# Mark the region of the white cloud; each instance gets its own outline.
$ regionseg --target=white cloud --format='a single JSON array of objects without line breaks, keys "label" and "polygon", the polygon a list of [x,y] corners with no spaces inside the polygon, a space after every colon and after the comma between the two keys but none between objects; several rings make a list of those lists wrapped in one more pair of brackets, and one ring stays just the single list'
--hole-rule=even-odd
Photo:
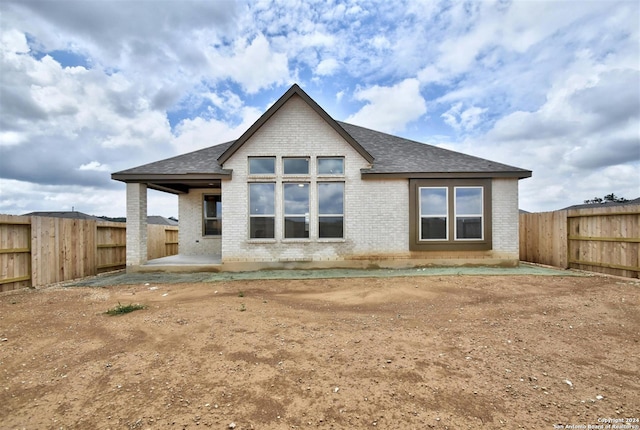
[{"label": "white cloud", "polygon": [[12,55],[28,53],[30,50],[25,35],[21,32],[13,28],[6,31],[0,32],[0,49],[4,55]]},{"label": "white cloud", "polygon": [[248,93],[252,94],[276,84],[283,84],[289,81],[288,57],[283,53],[273,52],[269,42],[265,36],[260,33],[250,42],[246,39],[240,39],[234,44],[233,53],[229,55],[210,50],[207,55],[213,78],[221,79],[232,79],[241,84]]},{"label": "white cloud", "polygon": [[333,58],[329,58],[324,60],[319,63],[316,69],[316,74],[323,76],[330,76],[334,74],[338,70],[340,66],[337,60]]},{"label": "white cloud", "polygon": [[419,118],[427,112],[426,103],[420,92],[420,86],[417,79],[407,79],[391,87],[383,87],[376,85],[367,89],[358,90],[353,97],[357,100],[368,102],[360,110],[346,119],[348,122],[386,132],[392,132],[404,129],[407,124]]},{"label": "white cloud", "polygon": [[205,119],[201,117],[183,120],[176,128],[176,136],[172,143],[179,153],[184,153],[222,143],[239,138],[260,116],[263,112],[251,107],[246,107],[241,110],[241,115],[242,121],[233,127],[224,121],[213,119]]},{"label": "white cloud", "polygon": [[80,170],[96,171],[101,172],[111,172],[112,170],[110,166],[101,163],[97,161],[91,161],[91,162],[84,164],[83,164],[77,169]]},{"label": "white cloud", "polygon": [[441,115],[446,123],[456,130],[470,131],[480,124],[483,115],[488,109],[474,106],[464,109],[461,102],[455,104],[446,112]]},{"label": "white cloud", "polygon": [[0,131],[0,146],[7,146],[18,145],[24,141],[24,134],[13,131]]}]

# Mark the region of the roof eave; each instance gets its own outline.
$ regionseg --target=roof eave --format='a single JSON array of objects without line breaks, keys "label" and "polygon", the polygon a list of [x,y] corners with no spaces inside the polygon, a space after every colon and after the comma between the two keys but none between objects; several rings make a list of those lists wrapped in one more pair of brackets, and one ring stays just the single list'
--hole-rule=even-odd
[{"label": "roof eave", "polygon": [[230,179],[232,175],[232,170],[225,170],[221,173],[195,173],[173,174],[155,174],[133,173],[125,173],[119,172],[111,174],[111,179],[127,183],[138,183],[153,182],[157,183],[162,182],[182,182],[199,181],[211,179]]},{"label": "roof eave", "polygon": [[438,179],[445,178],[449,179],[462,178],[511,178],[524,179],[532,176],[532,171],[519,171],[477,172],[372,172],[365,169],[361,169],[361,179]]}]

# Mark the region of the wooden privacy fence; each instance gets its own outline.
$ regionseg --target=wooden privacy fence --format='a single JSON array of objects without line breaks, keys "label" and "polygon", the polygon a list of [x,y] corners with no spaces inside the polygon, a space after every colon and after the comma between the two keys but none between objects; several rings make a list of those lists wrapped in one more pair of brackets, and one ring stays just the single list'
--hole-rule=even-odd
[{"label": "wooden privacy fence", "polygon": [[619,206],[586,208],[551,212],[520,214],[520,260],[563,268],[573,268],[633,278],[640,278],[640,205],[625,205]]},{"label": "wooden privacy fence", "polygon": [[[0,215],[0,292],[27,287],[36,287],[94,275],[126,266],[126,225],[122,223],[48,217]],[[178,254],[178,226],[148,225],[148,260]]]}]

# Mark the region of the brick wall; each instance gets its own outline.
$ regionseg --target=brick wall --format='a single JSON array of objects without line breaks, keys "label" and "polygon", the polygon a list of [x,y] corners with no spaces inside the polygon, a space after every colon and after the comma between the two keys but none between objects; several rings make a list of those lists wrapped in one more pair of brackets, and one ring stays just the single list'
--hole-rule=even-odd
[{"label": "brick wall", "polygon": [[[233,180],[222,182],[223,228],[222,251],[223,262],[244,262],[333,261],[356,255],[407,252],[408,213],[387,210],[391,208],[407,207],[407,180],[379,181],[361,181],[360,169],[368,167],[368,163],[348,143],[299,97],[294,96],[225,163],[224,168],[233,169]],[[248,161],[248,156],[276,156],[276,240],[248,240]],[[345,175],[333,180],[345,181],[344,209],[345,213],[344,240],[317,240],[316,174],[316,159],[320,156],[345,156]],[[299,180],[311,180],[310,195],[311,208],[310,240],[283,240],[282,160],[283,156],[311,156],[310,176]]]},{"label": "brick wall", "polygon": [[[518,264],[518,181],[514,179],[495,179],[492,183],[492,215],[493,249],[489,251],[467,252],[409,252],[409,183],[407,179],[361,180],[361,169],[368,167],[368,163],[348,143],[299,97],[294,96],[277,112],[225,163],[224,168],[233,170],[232,180],[222,180],[222,203],[223,231],[222,238],[213,240],[202,237],[202,196],[208,190],[199,190],[180,197],[180,254],[221,253],[224,265],[240,267],[245,263],[273,263],[288,267],[292,264],[355,261],[368,262],[399,261],[401,265],[430,264]],[[335,179],[345,182],[344,208],[345,212],[344,239],[336,240],[317,239],[317,193],[316,159],[320,156],[343,156],[345,160],[345,175]],[[248,160],[249,156],[276,156],[276,176],[269,179],[276,182],[275,209],[275,239],[265,240],[248,239],[248,182],[257,179],[248,175]],[[282,182],[288,180],[282,176],[282,156],[311,157],[310,176],[296,178],[310,184],[310,239],[283,239],[283,207]]]},{"label": "brick wall", "polygon": [[493,248],[494,252],[503,254],[512,255],[516,260],[519,259],[519,230],[518,225],[519,219],[518,196],[518,179],[493,179],[492,184],[492,214]]},{"label": "brick wall", "polygon": [[126,262],[127,266],[137,266],[143,264],[147,261],[147,188],[145,184],[131,183],[126,183],[127,203],[127,220],[126,224],[127,228],[126,243]]},{"label": "brick wall", "polygon": [[[206,194],[219,194],[221,190],[209,189],[195,189],[186,194],[179,195],[179,218],[180,222],[179,237],[179,254],[186,255],[206,255],[219,256],[221,252],[221,240],[220,236],[203,236],[203,196]],[[223,220],[223,229],[226,227]]]}]

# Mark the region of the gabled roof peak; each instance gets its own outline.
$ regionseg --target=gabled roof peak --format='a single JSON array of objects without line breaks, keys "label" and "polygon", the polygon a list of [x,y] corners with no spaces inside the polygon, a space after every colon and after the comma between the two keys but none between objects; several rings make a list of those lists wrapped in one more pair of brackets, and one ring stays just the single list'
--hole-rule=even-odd
[{"label": "gabled roof peak", "polygon": [[364,158],[371,164],[375,158],[348,133],[321,107],[305,92],[302,89],[298,84],[294,83],[250,128],[226,150],[219,156],[218,161],[221,166],[225,162],[284,105],[290,99],[295,95],[299,96],[303,100],[339,134]]}]

